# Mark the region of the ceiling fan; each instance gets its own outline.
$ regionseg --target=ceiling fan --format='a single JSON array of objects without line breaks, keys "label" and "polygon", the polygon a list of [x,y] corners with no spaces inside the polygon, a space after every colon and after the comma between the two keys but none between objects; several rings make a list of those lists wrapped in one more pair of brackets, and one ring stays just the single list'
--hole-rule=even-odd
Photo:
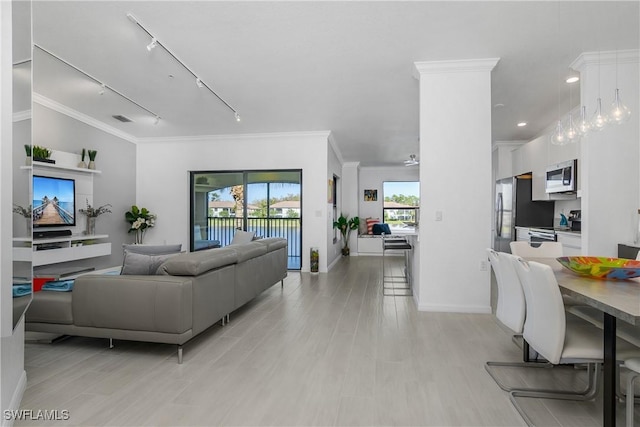
[{"label": "ceiling fan", "polygon": [[407,166],[414,166],[419,165],[419,160],[416,159],[416,155],[415,154],[411,154],[409,157],[409,159],[404,161],[404,165]]}]

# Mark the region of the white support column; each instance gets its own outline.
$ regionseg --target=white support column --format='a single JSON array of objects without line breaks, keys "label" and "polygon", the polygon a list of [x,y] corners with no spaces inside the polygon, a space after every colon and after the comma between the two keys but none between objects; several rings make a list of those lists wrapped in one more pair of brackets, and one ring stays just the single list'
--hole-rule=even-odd
[{"label": "white support column", "polygon": [[[359,205],[358,192],[359,184],[358,180],[359,172],[359,162],[348,162],[343,164],[342,171],[342,210],[351,217],[360,216],[358,209]],[[351,233],[349,244],[352,254],[357,254],[357,230]]]},{"label": "white support column", "polygon": [[499,58],[429,62],[419,62],[414,65],[420,82],[420,182],[421,217],[419,233],[420,247],[420,276],[418,304],[420,310],[431,311],[490,313],[490,275],[486,253],[491,244],[492,193],[491,150],[491,73]]}]

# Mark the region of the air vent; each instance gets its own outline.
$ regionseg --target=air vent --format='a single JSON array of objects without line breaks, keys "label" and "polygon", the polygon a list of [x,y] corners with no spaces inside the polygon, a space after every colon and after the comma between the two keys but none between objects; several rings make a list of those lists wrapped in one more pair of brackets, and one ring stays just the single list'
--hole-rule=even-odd
[{"label": "air vent", "polygon": [[132,122],[132,120],[125,116],[121,115],[113,115],[112,117],[117,120],[124,123],[131,122]]}]

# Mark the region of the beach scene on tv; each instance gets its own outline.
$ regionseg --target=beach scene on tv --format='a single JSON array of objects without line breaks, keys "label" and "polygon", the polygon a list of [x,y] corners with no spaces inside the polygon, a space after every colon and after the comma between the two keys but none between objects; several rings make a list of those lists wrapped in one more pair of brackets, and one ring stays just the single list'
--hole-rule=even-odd
[{"label": "beach scene on tv", "polygon": [[34,227],[63,226],[70,226],[75,225],[75,180],[58,178],[38,176],[33,176],[33,221]]}]

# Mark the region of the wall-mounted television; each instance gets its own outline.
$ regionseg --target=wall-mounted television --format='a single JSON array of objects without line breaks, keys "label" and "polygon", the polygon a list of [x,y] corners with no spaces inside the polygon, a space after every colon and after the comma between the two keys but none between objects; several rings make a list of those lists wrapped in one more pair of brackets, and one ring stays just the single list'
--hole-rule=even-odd
[{"label": "wall-mounted television", "polygon": [[71,179],[33,175],[33,227],[67,227],[76,225],[75,212],[75,181]]}]

